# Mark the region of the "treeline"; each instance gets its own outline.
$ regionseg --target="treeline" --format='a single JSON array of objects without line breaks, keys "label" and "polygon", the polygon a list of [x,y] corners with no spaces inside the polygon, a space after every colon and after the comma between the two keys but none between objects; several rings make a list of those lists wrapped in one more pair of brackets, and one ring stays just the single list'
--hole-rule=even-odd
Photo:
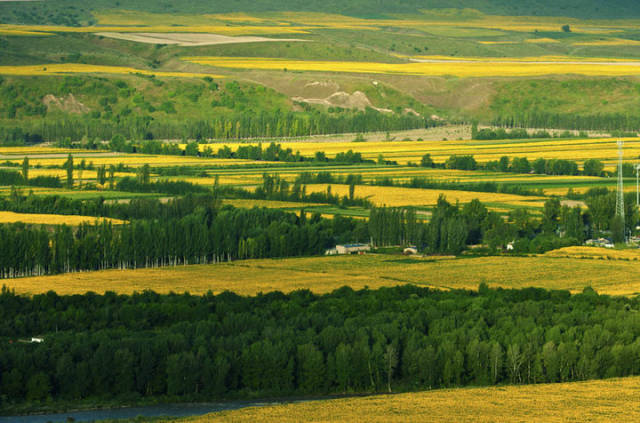
[{"label": "treeline", "polygon": [[58,188],[63,187],[59,177],[55,176],[48,176],[42,175],[35,177],[25,179],[24,174],[16,171],[0,169],[0,186],[30,186],[41,187]]},{"label": "treeline", "polygon": [[216,196],[210,191],[205,194],[189,194],[163,201],[157,198],[139,197],[122,202],[118,201],[108,201],[101,197],[83,200],[62,196],[25,195],[21,192],[16,190],[14,194],[4,197],[0,197],[0,210],[21,213],[74,215],[105,217],[123,220],[132,220],[149,219],[168,220],[182,218],[193,213],[198,208],[206,209],[219,207],[219,202]]},{"label": "treeline", "polygon": [[299,151],[294,152],[291,148],[283,148],[280,143],[271,142],[266,148],[260,143],[253,145],[240,145],[235,151],[226,145],[215,150],[214,146],[205,144],[202,149],[198,142],[188,142],[183,149],[175,143],[164,143],[157,141],[136,142],[130,141],[125,141],[123,137],[117,136],[109,142],[109,147],[112,151],[127,152],[140,152],[144,154],[156,154],[179,155],[207,157],[226,159],[240,159],[260,161],[285,162],[305,162],[351,164],[376,163],[372,160],[364,159],[361,153],[350,150],[338,153],[334,158],[328,158],[324,152],[316,152],[313,157],[305,157],[300,155]]},{"label": "treeline", "polygon": [[77,142],[85,139],[110,140],[118,134],[128,139],[145,140],[166,140],[187,139],[204,140],[239,139],[281,137],[295,137],[342,133],[361,133],[385,131],[396,131],[432,127],[438,123],[429,119],[408,114],[399,115],[383,113],[370,109],[363,111],[348,111],[338,114],[330,114],[317,109],[310,109],[303,112],[259,112],[247,112],[228,115],[216,116],[209,120],[174,119],[170,118],[156,119],[150,116],[123,115],[116,120],[82,118],[25,120],[0,127],[0,141],[14,145],[18,145],[44,141],[55,142]]},{"label": "treeline", "polygon": [[[530,132],[523,128],[515,128],[510,130],[503,128],[488,128],[478,129],[477,124],[472,124],[472,139],[477,140],[496,140],[519,139],[534,139],[555,138],[552,134],[545,130],[539,130]],[[569,131],[565,131],[555,136],[557,138],[588,138],[588,134],[585,132],[581,132],[577,135]]]},{"label": "treeline", "polygon": [[[36,406],[58,400],[114,399],[129,401],[160,396],[179,401],[209,401],[214,399],[385,392],[450,387],[563,382],[640,375],[640,330],[637,322],[638,298],[600,296],[588,287],[581,294],[532,288],[517,290],[492,290],[481,284],[478,292],[456,290],[439,291],[411,286],[357,291],[344,287],[330,294],[316,295],[306,290],[285,294],[277,292],[245,298],[228,292],[217,295],[160,295],[148,291],[129,296],[112,293],[59,296],[52,292],[30,296],[18,296],[3,288],[0,296],[0,405],[5,409],[24,404]],[[41,343],[20,342],[37,335],[45,340]]]},{"label": "treeline", "polygon": [[380,176],[375,178],[371,183],[372,185],[383,186],[394,186],[410,188],[450,190],[459,190],[475,192],[501,193],[528,196],[535,196],[540,195],[540,191],[535,191],[525,188],[521,185],[498,183],[491,181],[485,181],[472,183],[466,182],[433,180],[425,177],[413,177],[408,180],[402,180],[398,181],[393,178]]},{"label": "treeline", "polygon": [[640,116],[626,113],[587,114],[569,113],[558,113],[548,112],[538,109],[530,109],[513,115],[503,114],[495,117],[491,122],[491,126],[510,128],[562,128],[570,130],[593,130],[616,131],[632,131],[637,134],[640,129]]},{"label": "treeline", "polygon": [[439,198],[428,222],[417,219],[415,210],[398,208],[373,208],[370,213],[369,233],[374,246],[403,245],[415,245],[420,249],[432,254],[459,254],[469,245],[483,244],[488,248],[488,252],[507,251],[514,253],[543,253],[550,250],[573,245],[580,245],[588,239],[607,230],[615,242],[622,242],[640,220],[631,192],[625,197],[625,222],[615,215],[615,193],[606,191],[587,197],[588,210],[575,207],[563,206],[557,198],[546,200],[541,220],[525,209],[516,209],[510,212],[506,222],[501,213],[491,212],[477,199],[462,206],[449,204],[443,196]]},{"label": "treeline", "polygon": [[[463,170],[481,170],[520,173],[531,173],[551,175],[577,175],[581,174],[591,176],[603,176],[611,174],[604,171],[604,165],[599,159],[588,159],[584,163],[581,171],[576,161],[564,159],[550,159],[538,158],[531,163],[526,157],[515,157],[503,156],[498,160],[494,160],[483,163],[478,163],[475,159],[473,155],[452,155],[443,163],[437,163],[433,161],[429,152],[421,158],[420,167],[441,168]],[[626,163],[623,172],[625,176],[633,176],[634,172],[633,165]]]},{"label": "treeline", "polygon": [[[237,198],[284,201],[302,202],[319,203],[321,204],[326,203],[347,207],[352,206],[368,208],[372,207],[372,203],[366,198],[357,197],[356,194],[355,180],[350,181],[349,195],[340,196],[332,192],[331,185],[327,186],[326,191],[307,193],[307,183],[315,183],[312,175],[301,173],[292,184],[278,175],[272,175],[265,173],[262,178],[262,184],[253,191],[235,187],[217,187],[216,192],[227,198]],[[349,180],[348,176],[345,180]]]},{"label": "treeline", "polygon": [[245,209],[202,207],[180,218],[160,220],[156,219],[134,220],[124,225],[114,226],[107,222],[81,225],[75,229],[62,225],[50,230],[20,223],[0,225],[0,278],[5,278],[113,268],[123,269],[166,266],[182,264],[203,264],[238,259],[301,256],[321,254],[327,248],[341,242],[365,241],[368,235],[366,223],[346,218],[322,219],[318,213],[308,220],[303,212],[299,217],[292,213],[263,208]]}]

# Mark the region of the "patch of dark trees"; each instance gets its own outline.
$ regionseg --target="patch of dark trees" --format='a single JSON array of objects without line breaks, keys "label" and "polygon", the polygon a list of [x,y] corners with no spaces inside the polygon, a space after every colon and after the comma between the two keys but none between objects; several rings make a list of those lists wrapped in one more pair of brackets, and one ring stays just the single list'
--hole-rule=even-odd
[{"label": "patch of dark trees", "polygon": [[[640,299],[603,296],[586,287],[581,294],[532,288],[518,290],[489,289],[482,283],[477,292],[460,290],[440,291],[412,286],[355,291],[346,286],[323,296],[304,290],[284,294],[279,291],[247,298],[228,292],[198,296],[186,294],[161,295],[148,291],[127,296],[113,293],[60,296],[53,292],[26,297],[3,289],[0,296],[0,404],[6,411],[13,406],[28,404],[35,407],[58,400],[115,399],[127,402],[156,397],[182,401],[423,390],[450,387],[561,382],[640,375],[640,328],[636,322]],[[35,336],[45,339],[42,343],[19,342]]]}]

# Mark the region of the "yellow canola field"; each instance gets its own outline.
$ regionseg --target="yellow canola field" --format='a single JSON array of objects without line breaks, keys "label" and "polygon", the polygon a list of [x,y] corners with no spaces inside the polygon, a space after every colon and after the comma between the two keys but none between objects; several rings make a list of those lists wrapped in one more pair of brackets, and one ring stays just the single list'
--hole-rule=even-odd
[{"label": "yellow canola field", "polygon": [[576,258],[595,259],[618,260],[631,260],[636,261],[640,260],[640,250],[636,249],[629,249],[619,250],[596,247],[584,246],[572,246],[550,251],[545,254],[545,256],[554,257],[563,257]]},{"label": "yellow canola field", "polygon": [[[386,160],[395,160],[400,164],[419,163],[422,156],[428,152],[436,162],[444,162],[452,155],[473,155],[476,160],[482,163],[493,160],[499,160],[501,156],[518,157],[527,157],[531,162],[537,158],[552,159],[568,159],[580,162],[593,158],[602,160],[611,167],[617,156],[617,138],[609,138],[593,139],[573,139],[561,140],[557,139],[522,141],[505,140],[493,141],[405,141],[389,142],[383,141],[361,142],[284,142],[280,143],[283,148],[291,148],[294,152],[299,151],[302,156],[310,157],[319,151],[325,152],[328,157],[335,157],[336,154],[350,150],[362,153],[364,158],[376,160],[381,153]],[[633,160],[640,155],[640,138],[622,138],[625,142],[624,153],[625,160]],[[209,147],[215,151],[225,144],[233,150],[247,143],[224,143],[217,145],[202,145],[201,149]]]},{"label": "yellow canola field", "polygon": [[[444,195],[450,203],[467,203],[477,199],[484,203],[499,203],[517,206],[526,206],[541,207],[545,201],[545,197],[525,196],[508,194],[432,189],[420,189],[393,187],[362,185],[355,188],[355,196],[369,198],[376,206],[428,206],[435,205],[440,195]],[[315,184],[307,186],[307,193],[318,192],[327,192],[328,187],[331,186],[331,194],[342,196],[349,195],[349,185],[340,185]]]},{"label": "yellow canola field", "polygon": [[592,41],[578,42],[573,43],[574,46],[636,46],[640,45],[640,41],[634,40],[625,39],[621,39],[615,38],[617,39],[609,39]]},{"label": "yellow canola field", "polygon": [[96,65],[67,63],[62,64],[58,63],[54,64],[33,65],[15,66],[0,66],[0,75],[39,76],[84,73],[123,74],[131,74],[154,75],[160,77],[172,77],[201,78],[206,76],[218,78],[223,78],[223,76],[210,74],[181,72],[172,72],[152,71],[119,66]]},{"label": "yellow canola field", "polygon": [[527,43],[538,43],[543,44],[554,43],[558,43],[559,41],[555,39],[549,38],[534,38],[532,39],[528,39],[524,41]]},{"label": "yellow canola field", "polygon": [[2,146],[0,149],[0,155],[18,155],[20,156],[36,154],[66,154],[71,153],[75,154],[84,153],[89,153],[87,152],[95,153],[95,150],[88,150],[76,149],[41,146],[28,146],[8,147]]},{"label": "yellow canola field", "polygon": [[99,293],[113,291],[123,294],[152,290],[161,293],[189,291],[193,294],[203,294],[210,290],[216,294],[228,290],[241,295],[250,295],[275,291],[289,292],[300,289],[308,289],[316,293],[327,293],[346,285],[355,289],[389,287],[408,284],[446,289],[477,289],[481,281],[492,287],[514,288],[537,287],[549,289],[562,289],[580,293],[587,286],[593,287],[597,292],[612,295],[635,295],[640,292],[640,280],[629,276],[637,273],[638,265],[637,261],[599,260],[545,256],[515,257],[464,257],[460,258],[438,257],[414,258],[412,262],[397,255],[368,254],[363,256],[340,256],[276,259],[249,260],[209,265],[196,265],[134,270],[110,270],[5,280],[8,287],[21,294],[38,294],[53,289],[61,295],[79,294],[91,291]]},{"label": "yellow canola field", "polygon": [[117,219],[103,218],[98,218],[90,216],[65,215],[47,214],[37,214],[17,213],[5,211],[0,211],[0,223],[13,223],[20,222],[28,224],[45,225],[60,225],[65,224],[71,226],[77,226],[84,223],[90,223],[108,221],[114,224],[122,224],[126,222]]},{"label": "yellow canola field", "polygon": [[402,63],[313,61],[266,58],[218,57],[207,56],[203,57],[183,57],[184,61],[221,68],[260,70],[323,72],[374,74],[386,74],[428,76],[487,77],[495,76],[512,77],[553,75],[576,74],[590,76],[627,76],[640,75],[640,66],[629,64],[612,65],[587,63],[583,64],[545,63],[494,63],[490,64],[470,62]]},{"label": "yellow canola field", "polygon": [[[607,62],[609,63],[624,62],[640,63],[640,60],[630,59],[578,57],[557,55],[544,55],[542,56],[518,57],[479,57],[475,56],[461,57],[456,57],[455,60],[460,61],[472,61],[488,63],[517,62]],[[425,60],[432,60],[449,61],[454,60],[451,56],[431,55],[405,56],[400,55],[396,57],[407,58],[411,58]],[[485,44],[489,45],[498,44],[512,44],[516,42],[512,41],[479,41],[480,44]]]},{"label": "yellow canola field", "polygon": [[333,422],[400,423],[411,422],[463,422],[486,423],[490,422],[513,423],[527,422],[532,423],[597,422],[605,423],[630,422],[640,420],[640,409],[637,405],[637,393],[640,386],[640,377],[631,377],[593,381],[500,387],[448,389],[402,394],[301,402],[282,405],[268,405],[221,412],[202,416],[179,419],[176,423],[203,423],[214,422],[254,423]]},{"label": "yellow canola field", "polygon": [[[160,155],[126,154],[121,155],[84,157],[74,155],[74,163],[79,163],[83,158],[87,164],[91,163],[95,166],[99,166],[104,165],[108,166],[121,164],[132,167],[142,166],[148,164],[153,167],[182,166],[202,166],[206,165],[219,166],[260,163],[264,164],[270,162],[256,162],[252,160],[204,158],[192,156],[186,157],[182,156]],[[58,157],[56,158],[33,158],[29,161],[31,166],[59,166],[66,162],[67,157]],[[15,163],[22,163],[22,158],[8,160]]]}]

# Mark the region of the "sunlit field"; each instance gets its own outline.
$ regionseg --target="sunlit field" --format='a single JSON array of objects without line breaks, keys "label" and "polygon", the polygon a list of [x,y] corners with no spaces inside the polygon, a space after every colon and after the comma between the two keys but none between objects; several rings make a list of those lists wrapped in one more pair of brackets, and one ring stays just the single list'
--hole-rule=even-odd
[{"label": "sunlit field", "polygon": [[55,75],[76,74],[80,73],[85,74],[111,74],[124,75],[131,74],[154,75],[160,77],[172,77],[201,78],[207,76],[221,78],[224,76],[200,73],[178,72],[156,71],[119,66],[94,65],[71,63],[49,63],[40,65],[10,66],[0,66],[0,75],[40,76]]},{"label": "sunlit field", "polygon": [[102,218],[103,217],[98,218],[89,216],[65,215],[47,214],[37,214],[17,213],[5,211],[0,211],[0,224],[7,223],[15,223],[19,222],[27,224],[44,225],[60,225],[77,226],[86,223],[90,223],[107,221],[113,224],[123,224],[124,222],[118,219]]},{"label": "sunlit field", "polygon": [[637,390],[640,385],[640,377],[554,384],[476,388],[461,388],[402,394],[303,402],[281,405],[269,405],[222,412],[199,417],[179,419],[179,423],[240,422],[338,422],[348,421],[365,422],[470,422],[529,422],[548,423],[597,421],[602,422],[637,421],[640,417],[640,409],[636,406]]},{"label": "sunlit field", "polygon": [[[509,194],[476,192],[453,190],[427,189],[419,189],[381,186],[357,186],[355,190],[355,196],[370,199],[375,205],[395,207],[400,206],[434,206],[441,195],[445,196],[449,202],[467,203],[475,199],[485,203],[497,203],[517,206],[542,207],[545,199],[541,197],[513,195]],[[349,194],[349,185],[339,185],[315,184],[307,186],[307,192],[327,192],[329,185],[332,193],[343,197]]]},{"label": "sunlit field", "polygon": [[193,294],[218,293],[228,290],[241,295],[252,295],[274,291],[289,292],[300,289],[308,289],[318,294],[330,292],[346,285],[355,289],[388,287],[408,284],[445,289],[476,289],[482,281],[491,287],[517,288],[536,287],[580,292],[589,285],[602,294],[619,295],[634,295],[640,292],[640,281],[629,276],[637,273],[638,260],[615,260],[556,257],[551,253],[547,255],[526,257],[489,257],[459,258],[447,257],[405,258],[401,256],[372,254],[361,256],[344,256],[251,260],[205,265],[192,265],[150,269],[114,270],[15,279],[2,282],[19,293],[31,294],[42,293],[52,289],[61,294],[114,291],[123,294],[150,289],[162,293],[187,291]]},{"label": "sunlit field", "polygon": [[[594,158],[603,161],[611,171],[617,159],[617,138],[590,138],[588,139],[550,139],[481,141],[483,140],[446,140],[407,141],[335,142],[280,142],[282,148],[290,148],[295,152],[299,151],[302,156],[313,157],[317,151],[325,152],[328,157],[335,157],[336,154],[350,150],[361,153],[365,159],[377,160],[380,154],[387,160],[393,160],[400,164],[419,163],[424,154],[429,153],[435,162],[444,162],[452,155],[472,155],[480,163],[499,159],[503,156],[516,157],[525,157],[532,161],[538,158],[551,159],[566,159],[580,162]],[[623,138],[625,159],[633,160],[640,155],[640,138]],[[209,148],[215,151],[225,145],[234,150],[245,143],[226,143],[200,146],[201,150]]]},{"label": "sunlit field", "polygon": [[302,60],[293,60],[273,58],[228,57],[187,57],[182,58],[188,62],[220,68],[281,71],[325,72],[373,74],[437,76],[478,77],[515,77],[574,74],[589,76],[629,76],[640,75],[640,66],[629,64],[622,64],[614,66],[605,64],[589,63],[566,64],[562,63],[495,63],[489,64],[474,62],[457,62],[453,60],[449,63],[388,63]]}]

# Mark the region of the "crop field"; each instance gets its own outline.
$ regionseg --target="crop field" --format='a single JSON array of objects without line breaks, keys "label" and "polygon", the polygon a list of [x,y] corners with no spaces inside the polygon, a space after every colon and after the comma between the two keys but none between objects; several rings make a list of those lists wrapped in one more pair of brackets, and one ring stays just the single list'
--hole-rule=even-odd
[{"label": "crop field", "polygon": [[60,294],[114,291],[122,294],[152,290],[162,293],[187,291],[193,294],[203,294],[210,290],[216,294],[228,290],[244,296],[275,291],[289,292],[300,289],[308,289],[318,294],[330,292],[346,285],[354,289],[390,287],[407,284],[445,289],[476,289],[482,281],[491,287],[517,288],[534,287],[569,290],[573,292],[580,292],[589,285],[599,293],[613,295],[635,295],[640,293],[640,280],[629,276],[637,274],[637,261],[556,257],[552,254],[526,257],[448,257],[410,258],[394,255],[371,254],[362,256],[344,256],[251,260],[209,265],[193,265],[151,269],[115,270],[14,279],[2,282],[19,293],[36,294],[53,289]]},{"label": "crop field", "polygon": [[95,153],[95,151],[77,149],[42,146],[26,146],[14,147],[0,146],[0,158],[4,159],[8,155],[15,155],[23,158],[26,155],[57,154],[66,154],[70,153],[77,154],[85,152],[90,152]]},{"label": "crop field", "polygon": [[[364,186],[355,187],[355,196],[369,199],[377,206],[431,206],[436,204],[440,195],[444,195],[450,203],[467,203],[476,198],[484,203],[501,204],[519,207],[543,207],[545,199],[541,197],[525,196],[496,193],[488,193],[452,190],[420,189],[378,186]],[[349,185],[340,185],[314,184],[307,186],[307,192],[327,192],[328,187],[331,186],[331,193],[341,196],[347,196],[349,192]]]},{"label": "crop field", "polygon": [[419,421],[438,422],[527,422],[548,423],[597,421],[602,422],[637,421],[640,417],[640,410],[637,406],[637,391],[640,384],[640,377],[630,377],[595,381],[500,387],[448,389],[391,395],[298,402],[282,405],[269,405],[222,412],[199,417],[179,419],[179,423],[232,422],[319,422],[415,422]]},{"label": "crop field", "polygon": [[207,76],[219,78],[223,78],[223,76],[203,73],[174,72],[160,71],[153,71],[120,66],[95,65],[72,63],[47,63],[49,64],[18,66],[0,66],[0,75],[42,76],[53,75],[78,74],[113,74],[124,75],[131,74],[154,75],[160,77],[170,77],[201,78]]},{"label": "crop field", "polygon": [[[370,182],[380,178],[391,178],[395,181],[408,181],[412,178],[423,178],[434,181],[463,183],[492,182],[508,184],[518,184],[532,189],[543,188],[548,195],[547,189],[554,190],[561,190],[562,195],[566,194],[568,187],[577,187],[587,189],[595,185],[611,185],[616,182],[604,178],[585,176],[562,176],[475,171],[469,171],[449,169],[437,169],[406,166],[364,165],[317,167],[312,166],[301,168],[297,167],[259,168],[232,168],[207,169],[208,178],[179,178],[197,183],[212,184],[214,176],[218,176],[220,184],[249,186],[260,184],[264,173],[276,174],[280,177],[292,182],[299,174],[306,173],[330,172],[333,176],[360,175],[364,182]],[[626,189],[636,188],[627,184]]]},{"label": "crop field", "polygon": [[603,63],[578,63],[574,64],[556,63],[493,63],[489,64],[474,62],[460,62],[453,60],[449,62],[423,63],[418,62],[406,63],[392,63],[298,60],[271,58],[237,57],[190,57],[186,56],[182,59],[188,62],[220,68],[255,70],[346,73],[401,75],[476,77],[524,77],[569,74],[591,76],[633,76],[640,75],[640,66],[635,64],[618,64],[614,66]]},{"label": "crop field", "polygon": [[615,250],[604,248],[577,246],[573,246],[551,251],[545,254],[545,256],[550,257],[580,258],[587,259],[615,260],[640,261],[640,250],[634,249]]},{"label": "crop field", "polygon": [[[100,198],[108,200],[114,200],[127,199],[139,197],[147,197],[160,198],[165,197],[158,194],[138,193],[134,193],[106,190],[88,190],[84,189],[80,190],[76,189],[71,190],[66,188],[45,188],[27,186],[23,187],[15,187],[25,195],[29,195],[32,191],[34,195],[45,196],[63,196],[71,199],[84,200],[94,200]],[[0,197],[10,195],[11,187],[0,186]]]},{"label": "crop field", "polygon": [[[554,139],[485,141],[475,140],[458,140],[444,141],[440,140],[410,141],[333,142],[329,141],[319,142],[280,142],[282,148],[289,148],[305,157],[313,157],[317,151],[325,152],[328,157],[335,157],[336,154],[350,150],[361,153],[365,159],[376,160],[381,153],[386,160],[394,160],[400,164],[419,163],[424,154],[429,153],[435,162],[444,162],[452,155],[473,155],[478,162],[483,163],[493,160],[499,160],[501,156],[518,157],[525,157],[532,161],[537,158],[552,159],[568,159],[580,162],[594,158],[603,161],[609,170],[613,170],[617,157],[617,138],[590,138],[586,139]],[[625,143],[624,150],[625,160],[635,160],[640,154],[640,138],[621,138]],[[247,143],[221,143],[234,150]],[[216,151],[219,146],[215,145],[201,145],[202,150],[208,147]]]},{"label": "crop field", "polygon": [[0,211],[0,223],[12,223],[21,222],[26,224],[45,225],[60,225],[64,224],[70,226],[77,226],[86,223],[100,222],[107,221],[113,224],[123,224],[124,222],[117,219],[103,218],[99,218],[88,216],[66,215],[44,214],[35,214],[17,213],[5,211]]},{"label": "crop field", "polygon": [[[78,162],[84,159],[87,164],[91,163],[95,166],[107,165],[106,166],[122,164],[131,167],[138,167],[147,164],[156,167],[183,166],[202,166],[204,165],[217,166],[252,164],[264,164],[270,162],[260,161],[261,162],[239,159],[225,159],[207,158],[191,156],[149,155],[120,153],[113,155],[86,155],[73,153],[74,162]],[[35,157],[29,154],[31,166],[62,166],[67,160],[67,155],[58,155],[41,158]],[[25,155],[14,154],[14,158],[8,159],[9,162],[16,163],[21,163]]]}]

